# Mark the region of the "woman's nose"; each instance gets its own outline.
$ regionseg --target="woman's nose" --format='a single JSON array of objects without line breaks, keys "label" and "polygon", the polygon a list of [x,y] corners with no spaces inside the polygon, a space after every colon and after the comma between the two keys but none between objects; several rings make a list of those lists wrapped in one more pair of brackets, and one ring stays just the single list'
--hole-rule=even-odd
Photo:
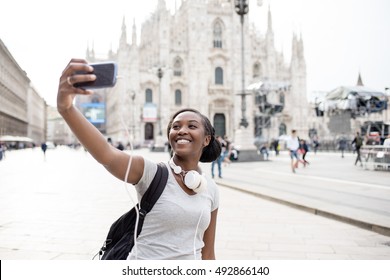
[{"label": "woman's nose", "polygon": [[180,128],[178,132],[178,134],[186,134],[188,131],[188,127],[187,126],[184,126],[180,127]]}]

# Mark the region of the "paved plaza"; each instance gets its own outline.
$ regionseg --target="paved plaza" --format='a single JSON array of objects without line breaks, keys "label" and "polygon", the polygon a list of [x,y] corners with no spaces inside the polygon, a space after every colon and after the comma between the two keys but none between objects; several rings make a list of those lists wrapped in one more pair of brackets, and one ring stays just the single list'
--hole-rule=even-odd
[{"label": "paved plaza", "polygon": [[[296,175],[290,172],[288,155],[282,154],[278,157],[272,156],[270,162],[234,163],[223,167],[223,179],[217,181],[220,187],[220,198],[216,242],[216,254],[218,259],[226,260],[231,259],[293,259],[390,260],[390,237],[361,227],[290,207],[286,201],[290,200],[295,206],[299,204],[298,187],[310,183],[317,192],[321,186],[342,186],[344,195],[355,186],[368,197],[373,193],[375,199],[389,199],[387,187],[390,177],[390,173],[365,170],[353,165],[354,155],[350,154],[340,163],[338,154],[325,154],[309,155],[310,166],[298,169]],[[133,206],[135,197],[133,189],[111,175],[82,149],[75,150],[64,147],[47,150],[46,160],[39,148],[8,152],[4,160],[0,161],[0,259],[31,260],[91,260],[102,245],[111,224],[116,218]],[[323,200],[315,199],[315,193],[301,199],[308,208],[320,208],[328,211],[332,197]],[[360,216],[372,216],[376,223],[387,227],[387,210],[368,209],[368,201],[362,201],[358,203],[367,203],[367,209],[374,214]],[[133,151],[156,161],[168,160],[168,153],[152,153],[145,149]],[[324,165],[337,167],[333,177],[323,179]],[[339,216],[349,213],[343,205],[350,202],[340,200],[338,204]],[[341,169],[341,164],[346,165],[350,173],[348,178]],[[203,164],[203,170],[210,175],[210,164]],[[283,189],[287,181],[290,190]],[[369,223],[369,218],[363,218],[362,222]],[[358,208],[352,205],[349,209]],[[270,202],[271,197],[277,198]]]}]

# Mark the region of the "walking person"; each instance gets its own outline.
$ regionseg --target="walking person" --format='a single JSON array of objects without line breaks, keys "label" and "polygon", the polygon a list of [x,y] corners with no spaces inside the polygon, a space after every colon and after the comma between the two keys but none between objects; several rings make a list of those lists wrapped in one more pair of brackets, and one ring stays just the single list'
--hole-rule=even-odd
[{"label": "walking person", "polygon": [[312,139],[313,146],[314,150],[314,154],[316,154],[319,146],[320,145],[318,136],[316,135],[314,135]]},{"label": "walking person", "polygon": [[263,160],[266,160],[266,162],[269,158],[268,145],[267,143],[263,143],[263,144],[260,149],[259,151],[262,156]]},{"label": "walking person", "polygon": [[0,143],[0,162],[3,158],[3,145],[4,144]]},{"label": "walking person", "polygon": [[346,140],[345,136],[341,136],[341,138],[339,140],[339,149],[341,152],[341,157],[344,158],[344,153],[347,147],[347,138]]},{"label": "walking person", "polygon": [[360,151],[360,149],[363,145],[363,138],[361,137],[359,132],[357,132],[355,137],[352,142],[352,143],[355,147],[355,152],[356,150],[357,156],[355,162],[355,166],[360,160],[360,166],[363,166],[362,163]]},{"label": "walking person", "polygon": [[272,141],[272,147],[275,152],[275,155],[278,156],[279,154],[280,147],[279,146],[279,141],[280,140],[276,139]]},{"label": "walking person", "polygon": [[[215,259],[215,253],[214,249],[219,196],[216,184],[210,177],[206,177],[200,167],[200,162],[213,162],[221,153],[221,145],[215,138],[215,132],[208,118],[195,109],[182,109],[173,115],[167,127],[167,136],[173,151],[173,156],[169,161],[164,163],[169,170],[168,181],[163,193],[151,211],[145,218],[142,231],[127,259],[147,259],[151,260],[174,259]],[[129,183],[134,185],[139,198],[143,196],[157,171],[157,163],[139,155],[133,155],[117,149],[108,143],[105,138],[96,127],[91,124],[73,104],[75,95],[92,95],[93,91],[74,87],[75,83],[91,81],[96,79],[95,74],[80,74],[80,72],[92,73],[93,69],[84,59],[72,59],[61,74],[57,99],[57,109],[80,142],[87,148],[88,152],[114,176]],[[201,181],[194,186],[188,186],[190,179],[196,177]],[[202,193],[199,189],[205,189]]]},{"label": "walking person", "polygon": [[229,141],[228,137],[225,135],[223,139],[222,145],[222,149],[224,149],[223,156],[223,161],[225,164],[225,166],[229,165],[231,163],[230,156],[231,151],[232,147],[231,141]]},{"label": "walking person", "polygon": [[291,135],[287,140],[287,149],[289,150],[289,154],[291,159],[291,168],[293,173],[295,173],[295,169],[298,168],[299,157],[298,156],[299,143],[299,139],[297,135],[296,134],[296,130],[292,130]]},{"label": "walking person", "polygon": [[41,144],[41,149],[44,155],[44,160],[46,160],[46,155],[47,145],[45,142]]},{"label": "walking person", "polygon": [[311,164],[306,160],[306,156],[309,150],[308,146],[305,140],[304,139],[300,139],[299,150],[302,157],[301,163],[302,162],[305,168],[307,166],[305,165]]},{"label": "walking person", "polygon": [[[218,177],[222,179],[222,162],[224,161],[225,153],[223,149],[223,148],[221,149],[221,153],[218,158],[213,161],[211,165],[211,170],[212,178],[216,177],[215,176],[215,171],[214,173],[215,165],[217,165],[218,171]],[[223,147],[222,143],[223,144],[224,142],[221,136],[217,136],[217,140],[221,145],[221,147]]]}]

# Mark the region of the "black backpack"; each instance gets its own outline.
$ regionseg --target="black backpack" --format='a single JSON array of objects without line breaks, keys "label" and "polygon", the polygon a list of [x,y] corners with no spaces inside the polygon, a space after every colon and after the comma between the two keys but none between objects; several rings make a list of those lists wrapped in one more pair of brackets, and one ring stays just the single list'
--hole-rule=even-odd
[{"label": "black backpack", "polygon": [[101,260],[126,260],[130,252],[134,245],[134,233],[137,214],[136,213],[135,207],[138,207],[139,211],[139,219],[137,231],[137,238],[142,230],[144,219],[147,213],[150,212],[156,202],[159,198],[163,191],[167,182],[168,176],[168,169],[164,163],[159,163],[157,166],[157,172],[150,185],[141,200],[142,209],[139,208],[139,203],[129,211],[124,214],[112,224],[109,231],[105,242],[99,252],[99,256],[102,256]]}]

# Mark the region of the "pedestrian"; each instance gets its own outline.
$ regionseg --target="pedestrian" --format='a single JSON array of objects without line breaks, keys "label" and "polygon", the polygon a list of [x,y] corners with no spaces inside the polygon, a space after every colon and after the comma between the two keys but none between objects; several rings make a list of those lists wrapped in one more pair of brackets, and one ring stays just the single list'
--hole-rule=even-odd
[{"label": "pedestrian", "polygon": [[230,164],[231,163],[230,156],[231,151],[232,147],[231,142],[225,134],[223,141],[222,147],[225,147],[223,154],[223,161],[225,164],[225,166]]},{"label": "pedestrian", "polygon": [[262,156],[263,160],[268,160],[269,158],[268,145],[267,143],[263,143],[263,144],[260,149],[260,153]]},{"label": "pedestrian", "polygon": [[308,146],[305,139],[300,139],[299,150],[302,157],[301,161],[303,164],[305,168],[307,166],[305,165],[311,164],[306,160],[306,156],[309,150]]},{"label": "pedestrian", "polygon": [[280,147],[279,146],[279,141],[280,140],[276,139],[272,142],[272,146],[275,152],[275,155],[278,156],[279,154]]},{"label": "pedestrian", "polygon": [[291,164],[292,172],[295,173],[295,169],[298,168],[299,157],[298,156],[299,143],[299,139],[297,135],[296,134],[296,130],[292,130],[291,132],[291,136],[287,139],[287,149],[289,150],[289,154],[291,159]]},{"label": "pedestrian", "polygon": [[360,166],[363,166],[362,163],[360,152],[360,150],[363,145],[363,138],[361,137],[359,132],[357,132],[355,137],[352,142],[353,146],[354,145],[357,156],[355,162],[355,166],[360,160]]},{"label": "pedestrian", "polygon": [[233,161],[238,161],[238,158],[239,152],[233,144],[232,147],[230,155],[230,160]]},{"label": "pedestrian", "polygon": [[4,144],[0,143],[0,162],[2,160],[3,156],[3,145]]},{"label": "pedestrian", "polygon": [[2,158],[5,159],[6,157],[6,152],[8,148],[7,144],[3,142],[2,145]]},{"label": "pedestrian", "polygon": [[124,146],[123,146],[122,142],[118,142],[117,146],[117,150],[118,148],[121,152],[122,151],[124,150]]},{"label": "pedestrian", "polygon": [[316,154],[320,144],[319,141],[319,139],[317,135],[314,135],[312,139],[313,146],[314,150],[314,154]]},{"label": "pedestrian", "polygon": [[212,178],[216,177],[215,176],[215,171],[214,173],[215,165],[217,165],[218,171],[218,177],[222,179],[222,162],[224,161],[225,153],[224,148],[223,148],[225,144],[224,141],[221,136],[217,136],[216,139],[220,144],[222,148],[221,151],[221,152],[217,159],[213,160],[211,166],[211,170]]},{"label": "pedestrian", "polygon": [[338,146],[339,144],[339,149],[341,152],[341,157],[344,158],[344,153],[347,147],[347,138],[346,140],[345,136],[341,136],[339,140]]},{"label": "pedestrian", "polygon": [[47,145],[45,142],[41,144],[41,149],[44,155],[44,159],[46,160],[46,155]]},{"label": "pedestrian", "polygon": [[[213,162],[221,153],[221,145],[215,138],[215,132],[208,118],[194,109],[182,109],[173,115],[167,127],[168,140],[173,150],[173,156],[169,161],[164,163],[169,168],[169,177],[164,192],[144,221],[143,228],[135,244],[127,259],[164,259],[216,259],[214,250],[219,194],[216,184],[211,178],[204,175],[198,162]],[[73,104],[74,95],[90,95],[94,91],[73,87],[75,83],[93,81],[97,77],[93,74],[80,74],[80,72],[92,73],[93,69],[84,59],[72,59],[61,74],[57,99],[57,109],[79,140],[88,150],[90,154],[114,176],[134,185],[139,198],[145,193],[157,170],[157,164],[142,156],[124,152],[111,146],[100,132],[83,115]],[[189,180],[185,177],[190,174],[196,176],[202,183],[196,186],[206,187],[205,191],[199,193],[197,188],[189,188],[186,184]],[[138,254],[134,253],[135,247]]]}]

